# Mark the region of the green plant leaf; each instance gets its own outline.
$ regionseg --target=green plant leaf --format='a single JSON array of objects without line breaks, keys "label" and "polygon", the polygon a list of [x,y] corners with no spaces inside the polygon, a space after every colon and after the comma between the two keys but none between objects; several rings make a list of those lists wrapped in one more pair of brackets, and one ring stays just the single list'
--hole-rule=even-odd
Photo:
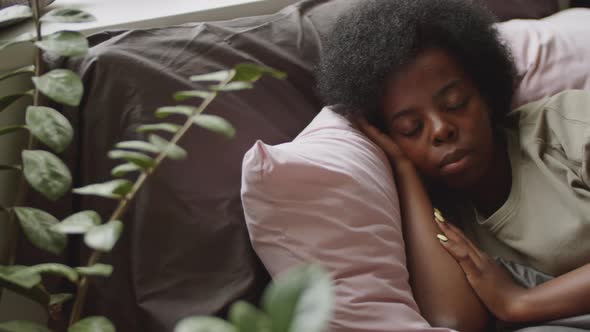
[{"label": "green plant leaf", "polygon": [[74,23],[78,23],[94,21],[97,19],[93,15],[84,11],[78,9],[68,8],[59,8],[50,11],[41,17],[41,21],[48,22]]},{"label": "green plant leaf", "polygon": [[143,169],[148,169],[154,165],[154,160],[150,157],[142,153],[130,151],[120,150],[112,150],[108,152],[108,157],[112,159],[122,159],[126,161],[137,165]]},{"label": "green plant leaf", "polygon": [[56,200],[69,190],[72,181],[70,172],[66,165],[56,156],[50,152],[39,150],[22,150],[23,172],[26,179],[31,186],[50,200]]},{"label": "green plant leaf", "polygon": [[195,114],[197,110],[197,108],[190,106],[184,106],[180,105],[182,106],[170,106],[162,107],[158,108],[155,112],[156,117],[161,118],[162,118],[175,114],[183,115],[188,116],[186,117],[191,116]]},{"label": "green plant leaf", "polygon": [[252,83],[248,82],[238,81],[234,81],[236,82],[232,82],[222,85],[216,85],[210,86],[210,89],[214,91],[234,91],[247,89],[251,89],[254,87]]},{"label": "green plant leaf", "polygon": [[98,316],[93,316],[82,319],[67,329],[68,332],[116,332],[115,327],[106,317]]},{"label": "green plant leaf", "polygon": [[101,251],[106,252],[110,251],[114,246],[119,238],[122,232],[123,228],[123,223],[118,220],[114,220],[101,225],[92,227],[84,236],[84,240],[87,246],[93,249]]},{"label": "green plant leaf", "polygon": [[25,129],[25,130],[28,129],[27,126],[21,125],[15,125],[17,126],[12,126],[0,127],[0,136],[10,133]]},{"label": "green plant leaf", "polygon": [[43,263],[45,264],[40,264],[28,267],[19,272],[20,273],[45,274],[49,274],[61,276],[66,278],[70,281],[75,283],[78,279],[78,275],[77,271],[70,267],[62,264],[56,263]]},{"label": "green plant leaf", "polygon": [[99,263],[89,267],[78,267],[74,268],[78,271],[79,274],[89,276],[94,276],[107,277],[111,275],[113,270],[113,266],[112,265],[102,264]]},{"label": "green plant leaf", "polygon": [[57,293],[59,294],[54,294],[50,295],[50,299],[49,304],[50,306],[54,306],[60,304],[62,304],[74,298],[73,294],[67,293]]},{"label": "green plant leaf", "polygon": [[5,332],[51,332],[51,330],[46,327],[33,322],[27,321],[9,321],[7,322],[0,323],[0,331]]},{"label": "green plant leaf", "polygon": [[159,149],[155,146],[154,145],[147,142],[138,140],[133,140],[135,141],[126,141],[120,142],[115,145],[116,148],[123,149],[132,149],[137,150],[154,153],[158,153]]},{"label": "green plant leaf", "polygon": [[235,129],[228,121],[221,117],[215,115],[205,114],[199,114],[192,118],[193,123],[199,126],[209,130],[227,137],[227,138],[231,138],[235,136]]},{"label": "green plant leaf", "polygon": [[[0,171],[4,171],[9,170],[14,171],[14,170],[18,171],[22,170],[22,167],[19,165],[6,165],[0,164]],[[2,210],[1,207],[0,210]]]},{"label": "green plant leaf", "polygon": [[177,101],[183,101],[187,99],[194,98],[199,98],[204,99],[209,98],[209,97],[214,94],[212,92],[195,90],[190,90],[192,91],[180,91],[175,93],[173,97]]},{"label": "green plant leaf", "polygon": [[7,26],[13,23],[32,17],[33,15],[32,11],[30,7],[25,5],[13,5],[0,10],[0,27]]},{"label": "green plant leaf", "polygon": [[280,79],[284,79],[287,75],[283,72],[274,69],[269,67],[250,63],[241,63],[234,67],[235,72],[236,72],[232,79],[234,81],[254,82],[260,79],[263,75],[268,74],[275,78]]},{"label": "green plant leaf", "polygon": [[135,164],[129,163],[126,163],[118,165],[111,170],[111,174],[116,177],[120,177],[130,172],[139,171],[143,170],[142,169],[142,168]]},{"label": "green plant leaf", "polygon": [[297,268],[274,280],[270,286],[264,291],[262,302],[264,310],[268,313],[271,319],[273,332],[294,332],[298,331],[315,332],[323,332],[331,316],[331,310],[333,302],[333,292],[330,276],[318,266],[312,265]]},{"label": "green plant leaf", "polygon": [[77,74],[70,70],[66,69],[54,69],[41,76],[32,78],[34,84],[43,94],[55,101],[70,106],[78,106],[83,95],[83,83]]},{"label": "green plant leaf", "polygon": [[231,79],[235,74],[235,70],[231,69],[229,70],[225,70],[209,73],[198,75],[196,75],[190,76],[190,80],[195,82],[200,81],[215,81],[222,82]]},{"label": "green plant leaf", "polygon": [[51,229],[56,232],[64,234],[82,234],[84,233],[94,226],[101,224],[101,218],[99,214],[94,211],[86,210],[71,215],[59,223],[52,226]]},{"label": "green plant leaf", "polygon": [[140,133],[151,131],[164,131],[172,133],[176,133],[181,127],[177,125],[169,123],[157,123],[159,124],[154,124],[142,125],[138,127],[136,131]]},{"label": "green plant leaf", "polygon": [[87,53],[88,49],[88,41],[81,33],[74,31],[59,31],[46,37],[41,41],[34,42],[38,47],[50,53],[61,56],[70,57],[83,55]]},{"label": "green plant leaf", "polygon": [[35,37],[32,33],[28,32],[20,35],[10,40],[0,40],[0,51],[13,45],[24,43],[32,43],[35,38]]},{"label": "green plant leaf", "polygon": [[28,66],[22,67],[20,68],[4,74],[0,76],[0,81],[16,76],[21,75],[30,75],[34,74],[34,65],[30,65]]},{"label": "green plant leaf", "polygon": [[72,140],[74,133],[74,131],[68,119],[60,113],[52,108],[41,106],[28,106],[26,114],[26,123],[32,134],[40,141],[56,152],[62,152],[68,147]]},{"label": "green plant leaf", "polygon": [[73,192],[77,194],[84,195],[91,195],[115,199],[119,199],[128,193],[131,189],[133,184],[129,181],[124,179],[118,179],[102,183],[89,185],[79,188],[74,189]]},{"label": "green plant leaf", "polygon": [[29,270],[30,267],[18,265],[11,265],[7,266],[0,266],[0,288],[5,288],[30,299],[40,304],[45,308],[49,302],[49,295],[45,290],[41,282],[42,280],[40,274],[34,272]]},{"label": "green plant leaf", "polygon": [[188,317],[181,320],[177,323],[174,329],[174,332],[240,332],[233,326],[229,323],[219,318],[214,317],[200,316],[191,316],[193,317]]},{"label": "green plant leaf", "polygon": [[27,91],[29,92],[25,92],[7,95],[2,97],[0,97],[0,111],[4,110],[5,109],[18,100],[22,97],[29,96],[27,97],[32,97],[32,91]]},{"label": "green plant leaf", "polygon": [[241,332],[271,332],[271,327],[270,319],[266,314],[247,302],[243,301],[238,301],[231,306],[229,313],[229,319],[237,328]]},{"label": "green plant leaf", "polygon": [[0,266],[0,281],[3,282],[2,286],[9,286],[9,284],[15,285],[26,290],[30,290],[41,282],[41,276],[37,273],[21,273],[28,267],[19,265],[13,265],[9,266]]},{"label": "green plant leaf", "polygon": [[151,143],[158,148],[160,152],[165,152],[167,157],[174,160],[180,160],[186,158],[187,153],[184,149],[177,145],[173,144],[166,140],[156,135],[152,134],[148,138]]},{"label": "green plant leaf", "polygon": [[51,230],[51,227],[59,222],[55,217],[48,213],[39,209],[24,207],[13,207],[19,220],[24,233],[31,243],[37,247],[57,255],[61,253],[67,244],[67,237],[64,235]]},{"label": "green plant leaf", "polygon": [[16,278],[12,279],[4,277],[0,274],[0,288],[8,289],[15,293],[19,294],[32,300],[38,303],[43,307],[47,307],[50,301],[49,296],[43,287],[41,283],[41,278],[38,274],[36,277],[36,283],[29,288],[24,287],[20,285],[21,281]]}]

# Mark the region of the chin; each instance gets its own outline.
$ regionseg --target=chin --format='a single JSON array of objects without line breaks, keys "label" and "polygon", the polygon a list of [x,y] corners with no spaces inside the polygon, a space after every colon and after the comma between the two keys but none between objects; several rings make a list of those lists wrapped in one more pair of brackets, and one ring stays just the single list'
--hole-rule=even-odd
[{"label": "chin", "polygon": [[449,175],[445,175],[443,178],[443,182],[448,188],[463,190],[472,188],[477,185],[480,181],[479,180],[481,176],[480,172],[475,170],[471,169],[467,170],[455,174]]},{"label": "chin", "polygon": [[443,172],[439,173],[439,176],[447,187],[460,190],[472,190],[482,183],[482,180],[490,164],[490,160],[479,158],[478,154],[471,154],[461,168],[455,169],[453,173]]}]

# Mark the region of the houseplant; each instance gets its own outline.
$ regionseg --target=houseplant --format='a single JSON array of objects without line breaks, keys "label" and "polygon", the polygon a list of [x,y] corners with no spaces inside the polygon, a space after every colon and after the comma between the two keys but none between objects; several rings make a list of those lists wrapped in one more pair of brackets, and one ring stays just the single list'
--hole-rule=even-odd
[{"label": "houseplant", "polygon": [[[14,265],[14,244],[9,265],[0,266],[0,285],[35,300],[50,312],[58,311],[62,303],[74,299],[69,326],[71,331],[114,331],[114,326],[104,317],[92,317],[81,319],[90,278],[109,277],[113,267],[99,262],[102,253],[111,251],[122,231],[124,212],[143,184],[165,159],[183,159],[187,153],[177,144],[184,134],[195,124],[231,138],[234,133],[233,127],[221,117],[202,113],[209,104],[220,92],[252,88],[252,83],[264,75],[282,78],[284,74],[267,67],[241,63],[232,69],[190,77],[195,82],[209,82],[208,89],[177,92],[173,97],[178,101],[197,100],[196,105],[180,105],[158,108],[154,114],[161,119],[173,114],[184,116],[186,121],[181,126],[167,122],[140,126],[137,130],[148,135],[148,139],[119,142],[107,157],[123,161],[111,171],[117,179],[74,189],[74,193],[82,195],[97,195],[118,201],[118,206],[105,223],[95,211],[79,211],[61,221],[43,210],[22,205],[29,187],[51,200],[57,200],[69,190],[72,182],[69,169],[57,155],[67,149],[73,137],[73,129],[67,118],[54,109],[43,105],[42,96],[64,105],[78,106],[83,94],[83,84],[75,73],[66,69],[43,70],[42,53],[61,57],[80,56],[88,51],[88,43],[82,34],[72,31],[60,31],[43,38],[40,25],[46,21],[71,22],[83,22],[94,18],[89,14],[75,9],[58,9],[41,16],[38,1],[33,1],[31,8],[21,8],[18,15],[31,15],[35,23],[35,35],[32,40],[26,36],[18,40],[0,43],[0,48],[9,47],[14,42],[33,42],[37,48],[35,65],[17,69],[0,77],[0,81],[18,75],[31,75],[35,89],[0,98],[0,110],[22,97],[32,97],[34,103],[26,108],[26,123],[0,128],[0,136],[23,130],[29,134],[28,147],[22,151],[22,162],[17,165],[0,165],[0,169],[18,174],[21,180],[15,204],[1,209],[10,216],[9,223],[15,234],[20,230],[36,247],[57,255],[66,248],[69,234],[82,235],[87,246],[94,250],[86,266],[75,267],[54,263],[48,263],[31,266]],[[265,296],[264,312],[242,301],[234,305],[229,316],[233,325],[210,317],[193,317],[180,321],[177,331],[209,331],[212,325],[218,331],[320,331],[328,316],[330,299],[330,282],[323,271],[315,267],[306,267],[295,271],[271,286]],[[50,294],[43,283],[42,274],[54,274],[73,282],[77,288],[76,294]],[[15,321],[0,323],[0,330],[17,331],[46,331],[43,327],[30,322]],[[159,136],[154,132],[165,132],[172,135],[170,141]],[[134,182],[120,177],[136,173]],[[315,305],[316,309],[308,313],[310,305]],[[36,148],[42,145],[50,150]],[[307,310],[301,310],[302,303]]]}]

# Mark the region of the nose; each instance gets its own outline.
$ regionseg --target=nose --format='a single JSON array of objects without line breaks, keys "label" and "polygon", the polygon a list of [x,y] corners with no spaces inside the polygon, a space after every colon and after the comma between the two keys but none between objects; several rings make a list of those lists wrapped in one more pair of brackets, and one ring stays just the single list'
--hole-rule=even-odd
[{"label": "nose", "polygon": [[438,146],[447,143],[454,142],[458,135],[457,127],[443,117],[435,115],[431,118],[432,124],[432,139],[433,145]]}]

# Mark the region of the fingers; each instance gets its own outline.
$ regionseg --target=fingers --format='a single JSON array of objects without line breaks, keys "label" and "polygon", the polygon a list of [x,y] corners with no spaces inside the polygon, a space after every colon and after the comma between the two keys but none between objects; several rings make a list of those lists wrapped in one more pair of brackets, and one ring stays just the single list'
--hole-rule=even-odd
[{"label": "fingers", "polygon": [[389,145],[390,138],[384,134],[375,127],[368,123],[368,121],[364,117],[360,117],[355,120],[360,130],[367,136],[381,147],[385,149],[386,146]]},{"label": "fingers", "polygon": [[455,234],[471,248],[472,252],[478,256],[480,260],[483,260],[487,254],[486,254],[477,247],[463,232],[463,231],[453,224],[451,223],[445,223],[443,226],[443,232],[447,229]]},{"label": "fingers", "polygon": [[370,124],[368,122],[364,117],[357,117],[354,121],[362,132],[382,149],[390,159],[391,163],[392,162],[401,157],[402,153],[396,143],[388,136]]},{"label": "fingers", "polygon": [[460,229],[446,220],[438,209],[434,209],[434,220],[445,235],[437,236],[443,246],[456,260],[460,264],[466,275],[479,275],[485,266],[486,261],[484,255],[463,233]]},{"label": "fingers", "polygon": [[451,234],[447,235],[443,235],[439,234],[437,237],[442,245],[453,257],[458,262],[465,274],[468,278],[472,276],[479,276],[481,272],[480,268],[474,260],[472,254],[470,254],[470,248],[463,242],[459,242],[455,240],[457,239],[452,239],[453,235]]},{"label": "fingers", "polygon": [[454,232],[458,237],[469,245],[474,253],[482,259],[486,254],[479,249],[463,232],[463,231],[456,226],[451,222],[448,222],[443,216],[440,210],[434,207],[434,213],[435,221],[437,221],[437,224],[443,233],[450,232]]}]

